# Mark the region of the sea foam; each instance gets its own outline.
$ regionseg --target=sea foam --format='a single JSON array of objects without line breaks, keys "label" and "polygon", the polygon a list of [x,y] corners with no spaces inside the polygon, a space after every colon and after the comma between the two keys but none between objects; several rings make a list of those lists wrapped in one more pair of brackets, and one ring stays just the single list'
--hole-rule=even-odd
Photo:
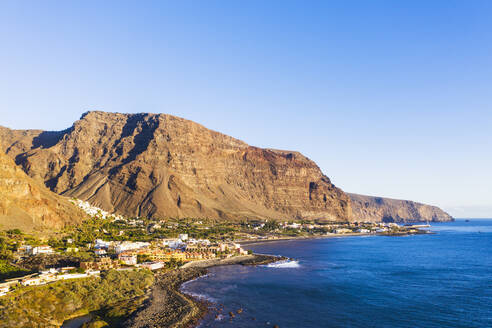
[{"label": "sea foam", "polygon": [[299,268],[300,266],[299,261],[295,260],[283,260],[277,262],[271,263],[265,266],[265,267],[272,268]]},{"label": "sea foam", "polygon": [[207,277],[213,275],[209,273],[210,274],[207,274],[185,282],[181,285],[180,290],[181,292],[199,300],[204,300],[213,303],[217,301],[214,298],[204,294],[195,293],[187,289],[187,285],[191,283],[200,279],[203,279]]},{"label": "sea foam", "polygon": [[201,301],[207,301],[211,303],[215,303],[218,301],[214,298],[204,294],[196,293],[189,291],[182,291],[183,293],[188,295],[192,297]]}]

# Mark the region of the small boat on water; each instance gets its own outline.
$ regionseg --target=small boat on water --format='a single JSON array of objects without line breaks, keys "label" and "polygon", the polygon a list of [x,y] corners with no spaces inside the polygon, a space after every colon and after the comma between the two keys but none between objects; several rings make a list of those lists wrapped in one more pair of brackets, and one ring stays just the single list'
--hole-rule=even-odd
[{"label": "small boat on water", "polygon": [[466,221],[465,219],[465,222],[469,222],[471,221],[467,219]]}]

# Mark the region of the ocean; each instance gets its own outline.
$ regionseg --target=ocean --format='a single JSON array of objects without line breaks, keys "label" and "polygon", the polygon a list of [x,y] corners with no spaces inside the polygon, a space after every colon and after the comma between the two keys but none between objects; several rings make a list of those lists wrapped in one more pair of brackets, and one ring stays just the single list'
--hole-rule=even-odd
[{"label": "ocean", "polygon": [[478,219],[467,222],[461,219],[455,222],[434,224],[430,228],[435,234],[394,237],[381,236],[332,238],[309,240],[284,241],[252,245],[248,247],[258,253],[281,255],[293,258],[294,261],[254,267],[238,266],[228,266],[212,268],[209,275],[187,283],[181,288],[185,292],[210,302],[211,312],[200,322],[200,327],[303,327],[492,327],[492,220]]}]

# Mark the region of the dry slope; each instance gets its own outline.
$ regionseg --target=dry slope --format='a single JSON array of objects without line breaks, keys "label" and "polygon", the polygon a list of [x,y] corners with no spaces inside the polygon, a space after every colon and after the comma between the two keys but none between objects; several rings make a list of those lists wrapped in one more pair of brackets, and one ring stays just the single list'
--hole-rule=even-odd
[{"label": "dry slope", "polygon": [[239,140],[211,130],[191,121],[165,114],[128,114],[97,112],[87,112],[69,129],[60,132],[26,131],[0,128],[0,137],[3,142],[3,150],[15,160],[33,178],[43,182],[53,191],[61,194],[78,197],[106,210],[131,216],[174,217],[207,217],[221,219],[256,218],[305,218],[344,221],[351,217],[350,200],[345,193],[333,185],[314,162],[296,152],[263,149],[250,146]]},{"label": "dry slope", "polygon": [[348,194],[351,199],[354,221],[391,222],[416,222],[429,221],[433,222],[452,221],[453,219],[450,215],[439,208],[438,207],[419,203],[411,201],[377,197],[354,194]]},{"label": "dry slope", "polygon": [[26,175],[9,157],[0,152],[0,229],[20,228],[25,231],[40,230],[47,228],[59,228],[69,224],[80,222],[85,217],[83,213],[64,198],[50,191],[43,185],[35,181]]}]

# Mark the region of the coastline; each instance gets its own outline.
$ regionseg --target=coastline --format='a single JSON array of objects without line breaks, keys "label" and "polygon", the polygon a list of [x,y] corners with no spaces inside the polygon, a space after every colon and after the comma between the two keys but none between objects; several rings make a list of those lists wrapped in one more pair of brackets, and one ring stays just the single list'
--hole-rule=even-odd
[{"label": "coastline", "polygon": [[400,233],[356,233],[332,234],[328,235],[308,236],[291,237],[270,239],[260,239],[240,240],[235,241],[244,246],[275,242],[290,241],[304,240],[323,239],[335,238],[356,237],[367,237],[371,236],[386,237],[394,237],[410,235],[427,234],[434,234],[434,232],[427,230],[421,230],[417,233],[402,232]]},{"label": "coastline", "polygon": [[309,236],[291,237],[271,239],[262,239],[240,240],[236,241],[244,246],[260,244],[265,243],[276,242],[289,241],[306,240],[321,239],[336,238],[353,237],[382,236],[381,234],[361,233],[347,233],[345,234],[319,235],[320,236]]},{"label": "coastline", "polygon": [[270,263],[285,259],[284,257],[265,255],[253,254],[223,259],[216,259],[191,262],[180,268],[172,271],[156,273],[155,277],[155,281],[151,289],[149,298],[143,304],[143,306],[130,316],[124,323],[123,327],[138,328],[160,326],[177,328],[194,327],[199,321],[208,311],[208,306],[207,302],[197,299],[180,291],[182,285],[186,282],[196,279],[207,274],[210,267],[229,265],[261,265]]},{"label": "coastline", "polygon": [[[190,280],[181,282],[178,292],[187,297],[202,311],[197,316],[193,317],[188,321],[183,321],[183,325],[169,326],[178,328],[183,327],[198,327],[201,320],[212,310],[209,307],[210,302],[201,300],[193,296],[187,294],[181,291],[181,286],[185,283],[202,277],[209,273],[206,269],[214,266],[237,265],[261,265],[290,259],[284,256],[256,254],[251,255],[239,256],[227,259],[219,259],[196,261],[188,263],[181,268],[187,269],[198,268],[206,270],[203,275],[198,276]],[[410,235],[427,234],[435,234],[435,232],[420,229],[418,233],[410,233],[406,232],[400,233],[355,233],[338,234],[314,236],[306,236],[270,239],[250,240],[238,240],[237,242],[244,246],[287,241],[310,240],[338,238],[353,237],[398,237]]]}]

